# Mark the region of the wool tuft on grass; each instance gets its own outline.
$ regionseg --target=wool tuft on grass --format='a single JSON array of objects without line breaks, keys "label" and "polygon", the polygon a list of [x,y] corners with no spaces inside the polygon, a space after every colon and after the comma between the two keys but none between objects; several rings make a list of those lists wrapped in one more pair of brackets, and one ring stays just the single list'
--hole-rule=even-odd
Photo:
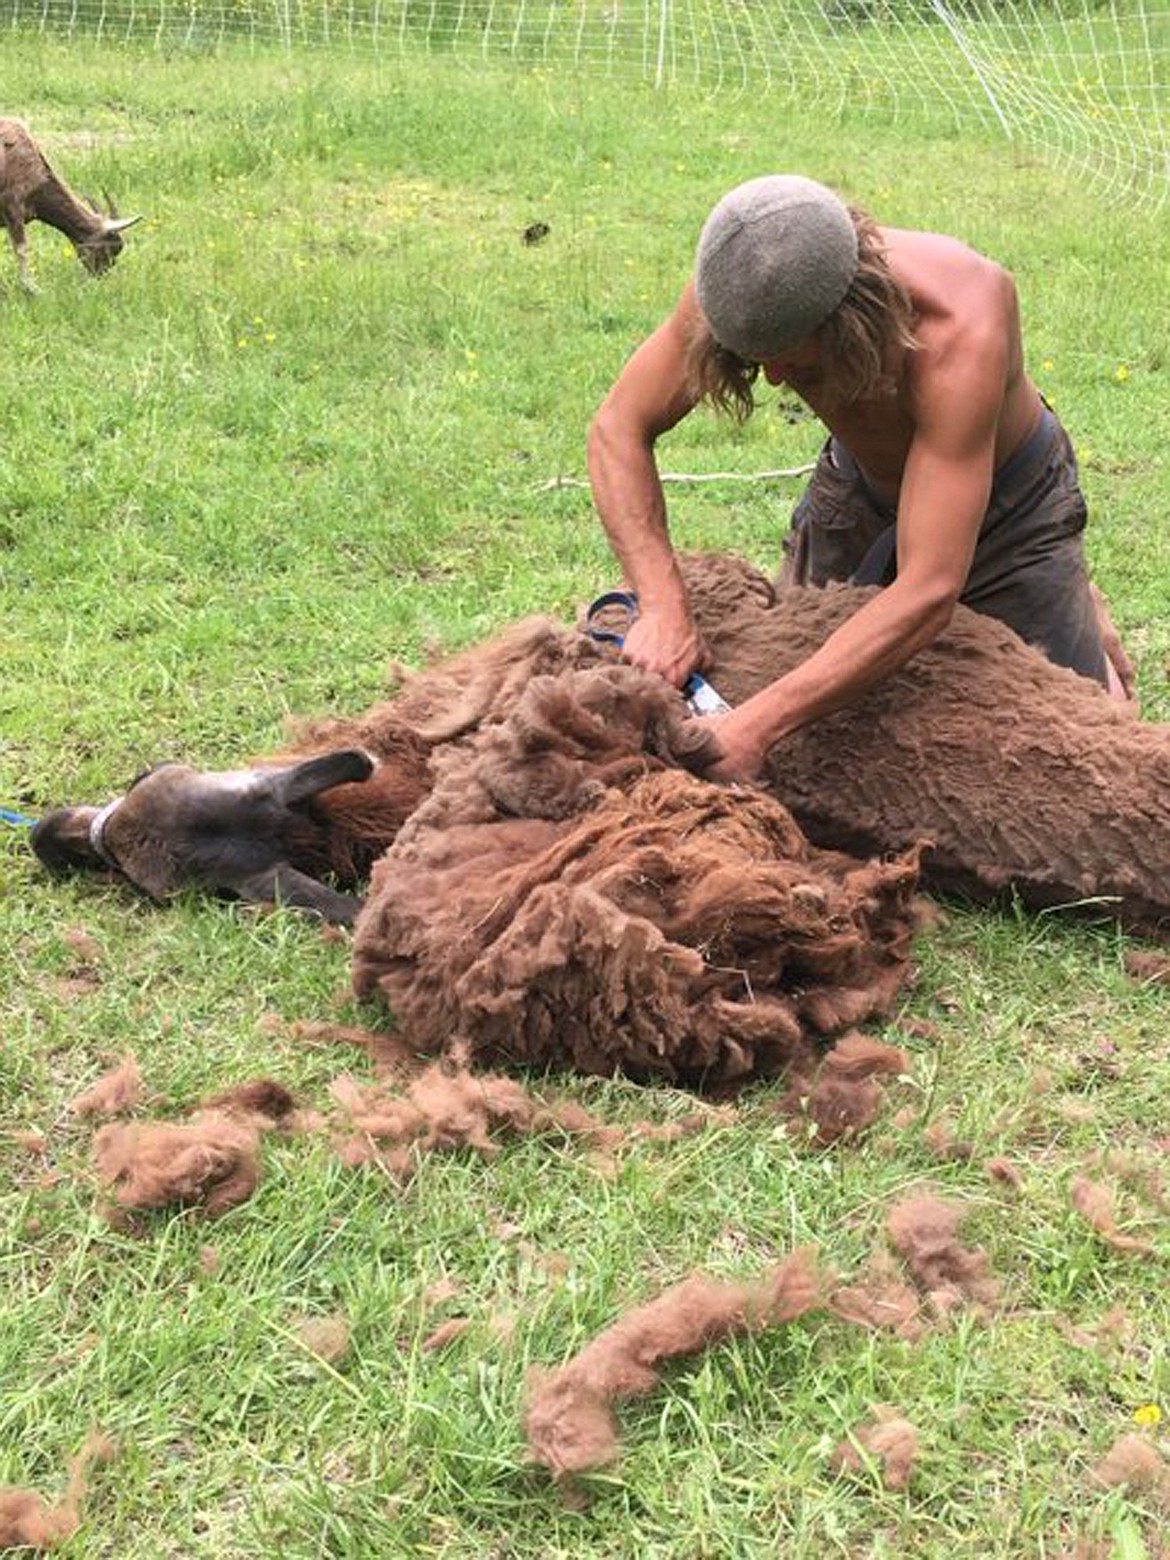
[{"label": "wool tuft on grass", "polygon": [[652,1392],[659,1383],[662,1365],[668,1360],[699,1353],[724,1339],[792,1321],[819,1304],[820,1290],[813,1253],[799,1249],[757,1283],[731,1283],[696,1274],[620,1318],[567,1363],[551,1374],[535,1377],[524,1420],[531,1457],[558,1477],[582,1473],[612,1461],[618,1453],[618,1433],[613,1404]]}]

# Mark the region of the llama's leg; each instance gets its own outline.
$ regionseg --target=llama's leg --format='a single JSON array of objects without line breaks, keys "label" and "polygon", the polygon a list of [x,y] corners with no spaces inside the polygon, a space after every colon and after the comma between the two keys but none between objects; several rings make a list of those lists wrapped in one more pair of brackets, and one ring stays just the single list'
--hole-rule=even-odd
[{"label": "llama's leg", "polygon": [[246,901],[265,904],[280,904],[313,913],[334,924],[352,926],[364,902],[358,897],[339,892],[296,869],[284,861],[274,866],[244,877],[218,882],[213,886],[232,892]]}]

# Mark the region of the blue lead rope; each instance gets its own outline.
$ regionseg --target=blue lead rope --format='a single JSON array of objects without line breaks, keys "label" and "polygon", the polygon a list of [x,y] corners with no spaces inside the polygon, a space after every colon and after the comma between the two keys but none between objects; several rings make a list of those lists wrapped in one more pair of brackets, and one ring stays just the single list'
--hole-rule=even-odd
[{"label": "blue lead rope", "polygon": [[0,808],[0,821],[18,827],[24,826],[29,827],[33,826],[37,820],[7,808]]}]

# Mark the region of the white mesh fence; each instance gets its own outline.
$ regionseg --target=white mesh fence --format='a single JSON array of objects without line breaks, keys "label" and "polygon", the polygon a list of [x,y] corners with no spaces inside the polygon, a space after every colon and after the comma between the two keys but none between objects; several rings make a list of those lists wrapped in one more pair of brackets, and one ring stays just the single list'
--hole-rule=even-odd
[{"label": "white mesh fence", "polygon": [[807,111],[881,108],[889,114],[913,113],[995,125],[1011,138],[1052,154],[1104,195],[1127,197],[1155,210],[1165,206],[1170,185],[1170,0],[0,0],[0,26],[203,49],[241,41],[286,48],[339,47],[386,56],[425,49],[467,59],[557,68],[668,85],[688,84],[720,91],[751,89],[789,98]]}]

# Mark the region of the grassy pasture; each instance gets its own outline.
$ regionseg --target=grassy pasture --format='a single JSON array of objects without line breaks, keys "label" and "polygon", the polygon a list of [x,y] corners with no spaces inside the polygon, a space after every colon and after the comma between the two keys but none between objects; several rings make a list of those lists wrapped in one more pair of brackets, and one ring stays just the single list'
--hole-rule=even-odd
[{"label": "grassy pasture", "polygon": [[[297,918],[189,901],[161,914],[112,889],[48,882],[6,827],[0,835],[0,1480],[54,1491],[87,1426],[99,1424],[123,1443],[64,1554],[80,1557],[670,1557],[676,1560],[1061,1556],[1077,1538],[1108,1540],[1119,1560],[1155,1555],[1162,1520],[1148,1500],[1095,1488],[1089,1471],[1117,1436],[1170,1407],[1170,1235],[1153,1222],[1154,1258],[1127,1258],[1105,1246],[1069,1208],[1070,1177],[1106,1147],[1164,1162],[1170,1133],[1169,995],[1123,974],[1124,941],[1104,926],[957,907],[922,944],[919,980],[888,1030],[916,1059],[892,1103],[924,1106],[976,1147],[970,1163],[936,1161],[919,1136],[880,1126],[863,1146],[819,1155],[776,1133],[760,1089],[727,1130],[629,1153],[611,1180],[571,1143],[520,1141],[493,1160],[429,1159],[406,1190],[340,1165],[324,1140],[267,1143],[260,1192],[217,1226],[159,1217],[143,1239],[113,1232],[96,1213],[87,1130],[63,1106],[114,1059],[134,1050],[153,1088],[176,1103],[265,1071],[317,1102],[351,1057],[305,1048],[267,1020],[365,1016],[345,1000],[346,950]],[[1075,434],[1093,514],[1088,551],[1139,665],[1145,713],[1170,719],[1166,228],[1094,201],[1022,149],[870,116],[814,118],[776,97],[733,100],[419,61],[384,66],[321,55],[196,57],[31,41],[5,36],[5,110],[27,118],[67,178],[146,214],[112,276],[94,286],[50,229],[29,230],[40,295],[21,296],[11,258],[0,255],[0,805],[33,814],[59,801],[101,800],[164,757],[227,767],[280,741],[285,716],[357,709],[381,693],[387,661],[472,642],[528,611],[570,613],[614,575],[585,491],[549,481],[583,474],[584,427],[613,374],[683,285],[697,228],[713,199],[736,180],[784,164],[832,182],[887,221],[954,232],[1010,264],[1019,282],[1032,370]],[[528,1367],[557,1364],[622,1310],[693,1269],[750,1277],[795,1243],[817,1242],[827,1265],[852,1274],[878,1240],[889,1201],[920,1182],[961,1200],[1007,1291],[1004,1312],[984,1327],[963,1320],[912,1347],[815,1316],[674,1371],[661,1392],[624,1410],[625,1456],[574,1510],[524,1461],[519,1411]],[[773,561],[797,485],[780,481],[671,488],[676,538]],[[810,422],[768,405],[741,431],[697,414],[664,447],[669,470],[752,472],[809,461],[819,440]],[[920,1427],[925,1451],[908,1494],[830,1475],[827,1451],[878,1402],[894,1402]],[[670,1091],[582,1081],[560,1086],[615,1121],[686,1111]],[[335,1370],[317,1365],[293,1339],[300,1317],[342,1312],[354,1349]],[[1063,1334],[1117,1306],[1132,1326],[1115,1349],[1080,1348]],[[444,1355],[419,1351],[434,1322],[459,1310],[474,1324]],[[1025,1189],[1012,1201],[979,1168],[997,1153],[1021,1166]],[[10,1127],[48,1133],[48,1166],[7,1138]],[[446,1275],[463,1291],[435,1314],[420,1297]],[[76,928],[97,942],[96,969],[79,979]],[[487,1323],[504,1309],[516,1323],[504,1344]]]}]

